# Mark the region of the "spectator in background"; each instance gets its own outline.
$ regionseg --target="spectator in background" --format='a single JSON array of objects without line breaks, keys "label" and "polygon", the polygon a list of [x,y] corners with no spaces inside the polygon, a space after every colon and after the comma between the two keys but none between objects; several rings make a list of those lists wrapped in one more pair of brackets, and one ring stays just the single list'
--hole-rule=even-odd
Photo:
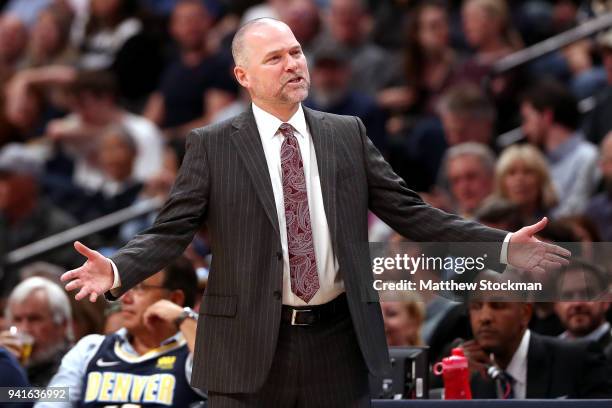
[{"label": "spectator in background", "polygon": [[74,161],[75,167],[72,180],[76,186],[94,191],[99,190],[104,183],[105,178],[97,158],[97,150],[99,146],[101,133],[109,126],[116,125],[124,127],[133,137],[137,148],[137,153],[133,169],[135,181],[146,181],[159,171],[162,165],[163,139],[162,135],[155,125],[145,118],[128,112],[119,107],[117,99],[117,85],[111,74],[101,71],[80,71],[71,86],[71,94],[73,98],[73,112],[64,118],[52,121],[47,128],[47,134],[53,141],[58,141]]},{"label": "spectator in background", "polygon": [[30,32],[30,37],[28,51],[24,62],[21,68],[31,68],[49,65],[71,65],[75,63],[77,55],[75,50],[70,46],[70,31],[72,20],[72,16],[68,13],[66,9],[58,6],[50,5],[39,13],[35,23]]},{"label": "spectator in background", "polygon": [[457,63],[457,55],[450,45],[449,32],[449,18],[445,2],[438,0],[429,0],[421,3],[408,15],[407,32],[403,52],[403,75],[397,86],[387,88],[378,94],[379,103],[384,107],[395,112],[408,112],[420,114],[434,114],[437,101],[444,90],[448,87]]},{"label": "spectator in background", "polygon": [[609,286],[609,281],[604,271],[592,264],[574,259],[571,264],[563,268],[558,276],[558,297],[559,301],[555,303],[555,311],[566,331],[559,335],[560,338],[569,340],[582,339],[597,342],[601,347],[608,359],[612,358],[612,334],[610,325],[606,320],[606,316],[610,303],[602,300],[602,296],[607,294],[607,290]]},{"label": "spectator in background", "polygon": [[280,9],[280,19],[290,27],[296,38],[301,45],[307,61],[312,61],[312,49],[315,44],[317,36],[320,35],[323,24],[322,23],[318,5],[316,4],[315,0],[291,0]]},{"label": "spectator in background", "polygon": [[[143,187],[143,183],[135,180],[133,170],[138,151],[136,143],[130,132],[124,126],[111,126],[100,133],[96,154],[96,161],[99,165],[103,179],[98,188],[94,189],[81,188],[64,182],[61,178],[46,177],[46,187],[55,203],[70,213],[82,222],[90,221],[100,217],[120,210],[133,204],[138,197]],[[98,234],[106,240],[100,244],[113,246],[117,244],[118,228],[110,228]]]},{"label": "spectator in background", "polygon": [[[40,194],[37,178],[41,170],[41,163],[34,153],[24,146],[17,144],[11,144],[0,150],[0,220],[0,240],[4,241],[4,245],[7,251],[13,250],[41,239],[75,226],[76,222],[60,209],[48,203]],[[71,245],[58,248],[38,258],[69,268],[80,263],[80,258],[74,256]],[[5,269],[5,273],[1,281],[0,292],[6,293],[14,286],[18,279],[17,272],[14,265]]]},{"label": "spectator in background", "polygon": [[595,106],[587,118],[585,126],[585,133],[588,140],[595,144],[599,145],[607,134],[612,130],[612,29],[601,35],[598,40],[599,52],[606,72],[607,84],[596,96]]},{"label": "spectator in background", "polygon": [[327,27],[329,31],[323,34],[318,40],[315,49],[331,45],[343,48],[348,55],[351,62],[352,73],[350,83],[351,89],[374,96],[397,76],[396,64],[390,54],[380,47],[368,40],[368,33],[369,19],[365,2],[361,0],[330,0],[327,18]]},{"label": "spectator in background", "polygon": [[[34,340],[30,357],[24,364],[31,386],[46,387],[52,377],[58,369],[61,359],[70,348],[73,340],[72,327],[72,314],[68,297],[61,287],[48,279],[40,277],[33,277],[25,280],[16,286],[12,291],[8,299],[6,314],[9,325],[16,327],[18,332],[25,332],[32,336]],[[15,334],[10,331],[0,332],[0,345],[7,348],[18,358],[22,357],[23,348]]]},{"label": "spectator in background", "polygon": [[584,139],[584,135],[578,130],[581,118],[575,97],[560,83],[544,81],[537,84],[529,89],[523,97],[521,102],[522,130],[530,143],[541,148],[545,153],[548,159],[552,180],[557,192],[559,203],[552,211],[552,215],[557,216],[580,214],[586,208],[589,198],[595,189],[597,181],[597,148],[592,144]]},{"label": "spectator in background", "polygon": [[[509,9],[506,0],[464,0],[462,8],[462,20],[463,32],[469,46],[474,50],[474,54],[459,66],[453,79],[455,83],[467,81],[480,85],[491,72],[492,65],[502,58],[520,49],[523,45],[519,33],[513,28]],[[513,121],[516,110],[515,95],[521,84],[515,71],[514,73],[495,77],[491,81],[489,87],[492,94],[498,114],[497,121],[497,131],[504,131],[514,127]]]},{"label": "spectator in background", "polygon": [[313,67],[311,73],[311,87],[309,98],[305,101],[305,105],[314,109],[336,114],[357,116],[361,119],[368,130],[368,136],[380,151],[384,151],[386,146],[385,123],[385,117],[384,113],[377,104],[375,99],[367,94],[351,89],[349,84],[351,72],[350,62],[343,49],[334,47],[320,48],[314,53]]},{"label": "spectator in background", "polygon": [[467,83],[450,87],[439,99],[437,109],[440,118],[427,118],[417,123],[412,131],[405,139],[402,151],[403,155],[402,160],[392,161],[393,165],[401,169],[400,174],[411,185],[419,191],[427,191],[435,183],[446,189],[447,183],[444,172],[439,172],[446,149],[458,144],[468,142],[478,143],[493,147],[494,127],[496,115],[496,110],[478,86]]},{"label": "spectator in background", "polygon": [[496,168],[494,197],[505,199],[515,204],[519,207],[521,215],[525,223],[529,224],[531,220],[538,219],[547,214],[557,203],[557,194],[552,182],[546,160],[536,147],[529,145],[513,145],[504,150],[498,160]]},{"label": "spectator in background", "polygon": [[[184,308],[193,306],[197,284],[195,273],[189,262],[185,258],[180,258],[164,269],[135,286],[120,298],[122,307],[121,312],[123,327],[114,333],[107,335],[94,334],[83,338],[64,356],[59,369],[49,385],[53,387],[69,387],[71,402],[36,403],[36,408],[69,408],[74,403],[82,405],[132,404],[147,405],[163,405],[175,407],[188,407],[195,402],[205,400],[205,394],[200,390],[191,388],[190,383],[197,319],[193,312],[183,315]],[[124,393],[116,389],[110,397],[105,396],[106,388],[101,378],[122,378],[126,384],[134,384],[138,381],[145,385],[138,392],[136,387],[127,386]]]},{"label": "spectator in background", "polygon": [[237,90],[237,86],[231,75],[231,59],[222,52],[210,49],[207,39],[212,23],[212,19],[202,2],[198,0],[181,0],[176,6],[172,14],[169,27],[172,36],[178,47],[178,55],[170,62],[162,75],[158,89],[150,96],[144,111],[145,116],[163,129],[169,139],[175,137],[184,138],[190,130],[210,123],[216,113],[234,101]]},{"label": "spectator in background", "polygon": [[117,79],[119,85],[118,89],[123,102],[134,108],[139,108],[144,99],[154,88],[162,68],[159,44],[146,33],[143,22],[139,17],[139,5],[137,0],[91,0],[89,8],[89,18],[82,35],[78,35],[81,39],[77,64],[79,69],[88,70],[111,70]]},{"label": "spectator in background", "polygon": [[468,43],[474,50],[474,55],[463,68],[467,74],[479,79],[486,73],[492,64],[501,58],[521,48],[523,44],[519,34],[512,26],[511,17],[508,6],[505,0],[464,0],[462,8],[462,23],[464,34]]},{"label": "spectator in background", "polygon": [[[612,383],[607,372],[606,361],[598,345],[584,342],[568,343],[558,339],[533,333],[527,327],[532,311],[532,303],[512,302],[504,300],[504,295],[499,293],[487,293],[482,300],[472,300],[469,304],[469,314],[474,340],[464,343],[463,347],[471,366],[478,371],[484,372],[489,364],[498,366],[512,385],[509,392],[515,399],[536,398],[608,398],[612,393]],[[473,398],[504,398],[497,392],[495,384],[488,376],[474,373],[471,384]],[[499,281],[501,275],[490,273],[487,277]],[[492,296],[498,300],[491,301]]]},{"label": "spectator in background", "polygon": [[6,82],[13,74],[24,56],[27,47],[28,33],[26,28],[22,21],[13,15],[9,14],[0,14],[0,86],[4,86]]},{"label": "spectator in background", "polygon": [[612,241],[612,131],[602,140],[600,149],[599,166],[603,179],[604,191],[593,197],[588,204],[584,213],[586,217],[592,220],[599,228],[602,240],[608,242]]},{"label": "spectator in background", "polygon": [[445,139],[448,146],[453,146],[460,143],[471,142],[479,143],[488,146],[493,146],[494,126],[496,115],[494,107],[478,86],[466,83],[452,87],[441,97],[438,106],[438,112],[442,121]]},{"label": "spectator in background", "polygon": [[483,203],[486,198],[492,193],[495,169],[495,157],[492,151],[484,145],[472,142],[468,142],[453,146],[446,153],[444,166],[451,193],[456,205],[455,212],[465,218],[473,218],[476,211]]},{"label": "spectator in background", "polygon": [[425,311],[424,304],[414,297],[410,299],[399,299],[396,301],[389,301],[381,302],[381,306],[384,322],[386,338],[388,346],[419,346],[423,344],[421,336],[421,329],[425,315]]}]

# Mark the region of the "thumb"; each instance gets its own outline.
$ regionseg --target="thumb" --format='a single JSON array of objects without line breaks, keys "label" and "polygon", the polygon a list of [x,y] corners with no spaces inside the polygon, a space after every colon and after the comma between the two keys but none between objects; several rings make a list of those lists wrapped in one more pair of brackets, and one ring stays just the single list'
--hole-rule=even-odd
[{"label": "thumb", "polygon": [[540,221],[532,225],[525,227],[527,233],[531,236],[535,235],[536,234],[545,228],[548,222],[548,221],[547,217],[543,217]]},{"label": "thumb", "polygon": [[75,241],[74,246],[77,251],[82,255],[90,259],[96,258],[99,254],[98,252],[89,248],[80,242],[79,241]]}]

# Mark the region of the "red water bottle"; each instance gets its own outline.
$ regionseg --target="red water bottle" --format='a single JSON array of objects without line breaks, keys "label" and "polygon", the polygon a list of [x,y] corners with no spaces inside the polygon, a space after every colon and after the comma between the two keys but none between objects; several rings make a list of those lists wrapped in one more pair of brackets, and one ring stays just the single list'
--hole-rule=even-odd
[{"label": "red water bottle", "polygon": [[472,399],[470,384],[470,373],[468,367],[468,361],[461,348],[454,348],[450,357],[443,358],[442,362],[434,364],[433,371],[435,375],[443,375],[444,387],[444,399]]}]

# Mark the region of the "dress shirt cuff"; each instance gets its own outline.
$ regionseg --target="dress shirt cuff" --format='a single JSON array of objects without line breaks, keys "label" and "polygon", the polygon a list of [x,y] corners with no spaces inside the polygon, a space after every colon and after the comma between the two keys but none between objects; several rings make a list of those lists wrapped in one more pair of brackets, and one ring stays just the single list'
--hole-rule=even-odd
[{"label": "dress shirt cuff", "polygon": [[113,293],[113,290],[120,287],[121,283],[117,267],[115,263],[109,258],[108,259],[112,267],[114,276],[112,288],[110,289],[112,294],[115,295],[115,293]]},{"label": "dress shirt cuff", "polygon": [[510,240],[513,234],[512,232],[509,232],[506,236],[503,242],[501,250],[500,259],[500,263],[503,264],[508,264],[508,249]]}]

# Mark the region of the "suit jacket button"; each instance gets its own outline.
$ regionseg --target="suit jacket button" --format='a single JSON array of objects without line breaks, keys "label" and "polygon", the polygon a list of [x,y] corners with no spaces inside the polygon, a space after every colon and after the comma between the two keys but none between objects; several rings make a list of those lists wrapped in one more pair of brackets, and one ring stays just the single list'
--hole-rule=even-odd
[{"label": "suit jacket button", "polygon": [[278,251],[276,254],[278,260],[282,260],[283,259],[283,255],[282,251]]},{"label": "suit jacket button", "polygon": [[273,295],[276,300],[280,300],[282,297],[282,292],[277,290],[273,292]]}]

